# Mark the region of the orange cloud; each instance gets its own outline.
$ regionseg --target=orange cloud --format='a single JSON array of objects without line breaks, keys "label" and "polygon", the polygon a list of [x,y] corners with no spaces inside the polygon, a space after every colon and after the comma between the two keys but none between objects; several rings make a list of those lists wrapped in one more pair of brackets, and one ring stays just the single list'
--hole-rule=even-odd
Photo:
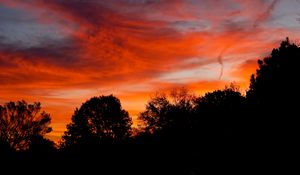
[{"label": "orange cloud", "polygon": [[257,67],[258,69],[257,59],[252,59],[254,60],[246,60],[246,61],[242,63],[234,69],[232,70],[231,74],[233,77],[237,77],[239,81],[241,88],[246,89],[249,87],[250,80],[250,76],[253,74],[255,74]]}]

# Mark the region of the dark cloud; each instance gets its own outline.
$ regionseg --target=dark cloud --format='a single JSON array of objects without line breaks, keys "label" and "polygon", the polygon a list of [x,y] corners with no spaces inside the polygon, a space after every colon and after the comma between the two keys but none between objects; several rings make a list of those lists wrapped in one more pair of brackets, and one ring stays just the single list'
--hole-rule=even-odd
[{"label": "dark cloud", "polygon": [[0,6],[0,17],[1,25],[4,25],[14,23],[31,23],[36,19],[32,16],[24,15],[22,12],[17,10],[6,8],[2,6]]},{"label": "dark cloud", "polygon": [[17,43],[9,43],[5,42],[5,37],[1,37],[4,38],[0,40],[0,52],[4,53],[7,55],[14,55],[29,60],[34,63],[37,63],[41,61],[51,65],[64,66],[68,66],[69,64],[71,68],[79,59],[78,54],[79,54],[80,48],[76,47],[77,46],[73,43],[77,43],[70,40],[56,41],[49,39],[48,38],[43,41],[40,42],[42,43],[38,46],[31,47],[27,48],[23,48],[23,44]]}]

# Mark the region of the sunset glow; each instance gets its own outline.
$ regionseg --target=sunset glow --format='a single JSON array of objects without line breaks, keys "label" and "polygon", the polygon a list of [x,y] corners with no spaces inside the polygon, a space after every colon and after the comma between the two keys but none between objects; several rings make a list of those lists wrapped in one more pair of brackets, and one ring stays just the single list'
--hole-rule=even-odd
[{"label": "sunset glow", "polygon": [[98,0],[0,0],[0,104],[23,99],[29,102],[39,101],[45,111],[51,114],[53,131],[48,137],[54,140],[58,140],[62,134],[74,110],[91,97],[95,96],[113,94],[120,98],[123,108],[129,111],[131,117],[135,118],[144,108],[151,95],[156,91],[164,91],[179,87],[186,87],[199,95],[217,89],[221,89],[232,82],[238,84],[243,92],[247,89],[251,73],[255,73],[257,59],[264,57],[286,37],[297,43],[300,35],[299,11],[300,1],[296,0],[186,0]]}]

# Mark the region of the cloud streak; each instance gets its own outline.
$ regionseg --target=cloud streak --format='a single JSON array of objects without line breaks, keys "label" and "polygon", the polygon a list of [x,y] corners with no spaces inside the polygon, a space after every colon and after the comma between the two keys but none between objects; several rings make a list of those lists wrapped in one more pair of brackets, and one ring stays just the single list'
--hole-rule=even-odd
[{"label": "cloud streak", "polygon": [[274,0],[270,3],[271,4],[267,6],[266,10],[259,14],[255,20],[253,26],[254,28],[258,27],[259,24],[267,20],[271,15],[271,14],[274,10],[279,1],[280,0]]}]

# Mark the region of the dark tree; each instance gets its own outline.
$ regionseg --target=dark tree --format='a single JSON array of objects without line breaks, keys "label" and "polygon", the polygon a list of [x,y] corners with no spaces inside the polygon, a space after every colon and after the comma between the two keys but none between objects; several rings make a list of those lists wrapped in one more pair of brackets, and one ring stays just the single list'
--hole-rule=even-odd
[{"label": "dark tree", "polygon": [[52,129],[49,125],[51,120],[50,115],[45,112],[41,112],[41,103],[28,104],[24,101],[19,101],[17,102],[11,102],[7,103],[3,106],[0,105],[0,142],[2,142],[2,145],[9,145],[9,147],[16,151],[23,150],[27,150],[35,137],[42,137],[46,134],[52,131]]},{"label": "dark tree", "polygon": [[249,89],[247,93],[247,98],[254,103],[261,105],[272,103],[273,105],[278,104],[280,105],[286,103],[293,103],[290,99],[296,99],[295,95],[291,96],[288,94],[297,94],[298,89],[299,85],[296,83],[299,78],[299,73],[298,69],[300,61],[300,48],[296,45],[290,43],[288,38],[282,42],[280,47],[277,49],[273,49],[273,50],[270,56],[258,61],[259,68],[256,71],[256,75],[252,75],[250,81],[250,85]]},{"label": "dark tree", "polygon": [[76,109],[72,117],[72,122],[67,125],[67,130],[64,134],[62,144],[61,146],[66,148],[80,145],[91,144],[91,145],[109,140],[110,141],[121,141],[126,139],[131,136],[131,127],[132,121],[128,114],[128,112],[121,108],[121,104],[118,98],[117,98],[112,95],[106,96],[94,97],[82,104],[82,106],[78,109]]},{"label": "dark tree", "polygon": [[169,113],[171,106],[171,105],[165,94],[156,94],[156,96],[151,99],[146,106],[146,110],[140,114],[139,119],[142,120],[145,125],[145,130],[148,132],[152,133],[165,127],[171,123]]},{"label": "dark tree", "polygon": [[145,125],[145,131],[144,136],[147,133],[152,133],[156,136],[160,137],[165,141],[169,139],[175,140],[179,140],[184,138],[190,130],[191,126],[191,117],[194,104],[194,95],[187,91],[187,90],[183,88],[181,89],[174,90],[168,95],[162,92],[161,94],[157,93],[148,103],[144,112],[140,113],[139,118]]},{"label": "dark tree", "polygon": [[8,157],[12,157],[12,156],[15,152],[16,151],[12,149],[8,143],[1,141],[0,142],[0,161],[2,161],[8,158]]},{"label": "dark tree", "polygon": [[54,158],[55,155],[56,157],[56,152],[57,150],[54,142],[50,140],[40,136],[35,136],[37,137],[33,137],[33,138],[30,145],[29,146],[29,153],[33,154],[30,156],[34,156],[34,158],[38,157],[40,160],[40,158],[44,158],[49,159]]},{"label": "dark tree", "polygon": [[299,71],[300,59],[300,49],[296,44],[291,44],[288,38],[282,42],[279,48],[273,50],[270,56],[258,61],[259,68],[256,70],[256,74],[251,76],[250,85],[247,95],[247,100],[250,114],[254,118],[252,122],[254,132],[263,139],[268,138],[285,137],[294,135],[299,132],[296,120],[299,113],[298,109],[300,96],[299,89],[299,85],[300,75]]},{"label": "dark tree", "polygon": [[169,96],[164,93],[158,93],[153,96],[146,106],[146,110],[139,115],[139,119],[143,121],[145,125],[145,130],[150,132],[154,132],[159,130],[164,129],[175,127],[179,128],[189,124],[189,116],[193,108],[193,104],[194,96],[185,89],[176,89],[171,92]]},{"label": "dark tree", "polygon": [[242,110],[245,99],[241,94],[238,89],[235,85],[231,84],[231,85],[223,90],[217,90],[213,92],[206,93],[203,97],[198,98],[195,103],[196,105],[194,109],[193,127],[194,131],[202,137],[213,139],[228,137],[231,137],[239,133],[238,128],[241,124],[241,119],[244,114]]}]

